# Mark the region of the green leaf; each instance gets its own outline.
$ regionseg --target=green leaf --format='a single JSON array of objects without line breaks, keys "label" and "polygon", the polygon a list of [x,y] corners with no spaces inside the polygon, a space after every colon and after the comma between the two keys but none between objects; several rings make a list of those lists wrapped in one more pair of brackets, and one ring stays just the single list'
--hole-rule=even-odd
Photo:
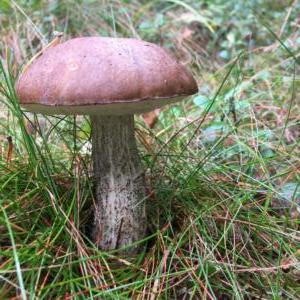
[{"label": "green leaf", "polygon": [[289,201],[296,201],[300,205],[300,183],[290,182],[282,186],[279,193],[282,198]]},{"label": "green leaf", "polygon": [[205,96],[203,95],[197,95],[193,100],[194,104],[200,107],[204,108],[208,106],[211,102],[212,101]]},{"label": "green leaf", "polygon": [[214,142],[226,131],[226,127],[223,122],[216,122],[212,124],[214,125],[209,126],[202,131],[202,141],[205,142]]}]

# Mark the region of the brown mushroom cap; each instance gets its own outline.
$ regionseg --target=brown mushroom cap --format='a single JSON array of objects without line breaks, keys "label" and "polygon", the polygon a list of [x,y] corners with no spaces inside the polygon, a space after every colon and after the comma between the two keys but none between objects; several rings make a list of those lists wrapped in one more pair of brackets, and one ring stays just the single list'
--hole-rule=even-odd
[{"label": "brown mushroom cap", "polygon": [[22,73],[17,83],[16,89],[21,105],[31,111],[49,114],[130,114],[145,112],[179,100],[185,96],[195,94],[198,90],[196,82],[190,73],[160,47],[154,44],[134,39],[97,37],[83,37],[69,40],[45,51],[42,55],[33,62],[26,71]]}]

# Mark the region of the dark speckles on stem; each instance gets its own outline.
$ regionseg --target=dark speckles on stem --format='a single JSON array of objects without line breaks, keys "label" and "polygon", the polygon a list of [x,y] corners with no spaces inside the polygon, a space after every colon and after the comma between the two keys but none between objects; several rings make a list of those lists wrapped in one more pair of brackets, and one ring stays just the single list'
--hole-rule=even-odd
[{"label": "dark speckles on stem", "polygon": [[[102,249],[107,250],[131,244],[144,237],[146,220],[144,199],[145,197],[145,182],[136,146],[134,132],[134,123],[133,116],[109,116],[105,117],[92,117],[93,139],[93,154],[94,170],[96,181],[96,207],[93,236],[96,243]],[[99,231],[102,225],[103,231],[99,240]],[[130,251],[131,253],[137,250],[136,248]],[[101,153],[100,157],[97,153]]]}]

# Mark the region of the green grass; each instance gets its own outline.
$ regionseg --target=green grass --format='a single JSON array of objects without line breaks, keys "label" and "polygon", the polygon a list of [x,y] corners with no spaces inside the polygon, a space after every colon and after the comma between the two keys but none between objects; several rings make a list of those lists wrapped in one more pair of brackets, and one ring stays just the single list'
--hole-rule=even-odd
[{"label": "green grass", "polygon": [[[97,1],[11,1],[5,0],[0,3],[1,60],[0,74],[0,299],[254,299],[299,299],[300,253],[299,211],[300,199],[300,143],[299,70],[300,31],[297,21],[298,3],[281,1],[208,1],[206,5],[199,1],[113,1],[101,4]],[[108,253],[97,250],[88,239],[88,224],[91,217],[90,207],[93,201],[90,153],[90,127],[89,118],[34,115],[24,111],[19,107],[14,88],[14,83],[21,68],[51,37],[54,30],[65,31],[65,39],[81,35],[94,35],[138,37],[160,44],[171,51],[192,70],[199,84],[199,94],[160,112],[159,119],[154,129],[148,129],[140,115],[136,117],[137,137],[146,172],[150,197],[148,201],[149,227],[147,236],[141,243],[145,249],[136,257],[120,257],[113,251]],[[12,137],[13,155],[7,159],[9,149],[8,136]]]}]

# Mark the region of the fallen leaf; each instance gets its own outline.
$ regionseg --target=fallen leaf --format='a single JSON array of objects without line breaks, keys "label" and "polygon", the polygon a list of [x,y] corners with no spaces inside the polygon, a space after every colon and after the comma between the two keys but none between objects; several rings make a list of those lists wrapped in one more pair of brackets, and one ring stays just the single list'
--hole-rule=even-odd
[{"label": "fallen leaf", "polygon": [[152,111],[147,113],[143,114],[143,117],[144,121],[149,128],[152,129],[155,125],[158,119],[159,113],[160,113],[160,109],[156,109]]},{"label": "fallen leaf", "polygon": [[280,264],[282,265],[282,270],[287,273],[288,272],[290,271],[291,267],[292,264],[295,263],[299,262],[300,254],[300,249],[298,249],[294,254],[288,257],[286,257],[282,259]]}]

